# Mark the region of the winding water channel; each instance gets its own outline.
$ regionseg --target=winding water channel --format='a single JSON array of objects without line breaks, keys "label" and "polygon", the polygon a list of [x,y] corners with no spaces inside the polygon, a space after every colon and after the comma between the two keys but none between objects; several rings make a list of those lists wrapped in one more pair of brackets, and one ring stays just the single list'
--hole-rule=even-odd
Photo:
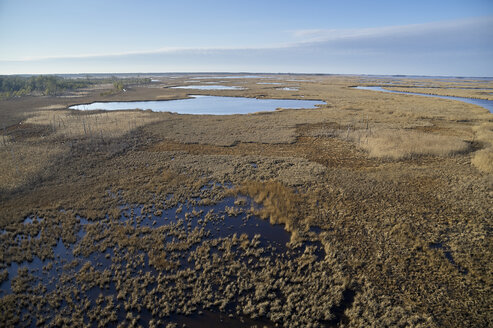
[{"label": "winding water channel", "polygon": [[390,90],[384,89],[383,87],[373,86],[359,86],[354,89],[364,90],[368,90],[384,92],[393,93],[424,96],[428,97],[432,97],[446,99],[455,100],[464,102],[480,106],[487,109],[493,113],[493,101],[489,100],[460,97],[447,96],[443,96],[427,94],[410,92],[406,92]]}]

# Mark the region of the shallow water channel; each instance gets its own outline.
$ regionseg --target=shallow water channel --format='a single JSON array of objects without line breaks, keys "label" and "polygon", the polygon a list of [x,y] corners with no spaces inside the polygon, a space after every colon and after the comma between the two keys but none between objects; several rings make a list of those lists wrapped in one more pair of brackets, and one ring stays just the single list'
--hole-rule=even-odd
[{"label": "shallow water channel", "polygon": [[[164,271],[171,275],[183,273],[188,274],[202,270],[204,265],[194,253],[202,252],[201,247],[208,242],[217,241],[217,246],[207,251],[206,261],[221,259],[221,255],[229,250],[222,248],[221,243],[228,245],[228,240],[243,240],[236,245],[255,243],[255,249],[272,261],[283,261],[295,259],[309,251],[320,260],[325,256],[322,246],[318,243],[303,244],[294,249],[287,246],[290,236],[281,225],[272,225],[267,221],[253,215],[251,211],[259,207],[251,199],[244,197],[228,197],[212,205],[202,205],[199,198],[171,206],[162,206],[122,205],[119,219],[105,219],[98,221],[89,221],[78,216],[79,228],[75,244],[63,244],[61,237],[53,248],[54,259],[42,260],[36,256],[31,262],[13,263],[7,266],[8,276],[0,285],[0,297],[13,293],[14,280],[19,281],[29,276],[29,288],[40,288],[35,286],[42,286],[46,293],[56,293],[67,288],[77,288],[81,292],[76,298],[87,299],[91,304],[91,310],[104,297],[114,298],[119,292],[117,276],[128,273],[129,264],[134,266],[129,277],[143,283],[144,293],[155,293],[156,282],[151,277],[160,277]],[[271,326],[267,320],[233,316],[218,310],[200,307],[189,315],[177,312],[157,317],[191,327],[251,327],[252,325]],[[113,241],[105,245],[105,236],[118,229],[125,231],[125,238],[143,238],[151,233],[158,231],[162,236],[163,244],[154,246],[151,251],[134,250],[124,242],[120,243]],[[89,267],[98,272],[107,272],[107,281],[99,286],[86,286],[75,276]],[[150,255],[155,251],[174,256],[168,261],[173,264],[173,269],[157,269]],[[242,247],[233,245],[233,255],[239,263],[246,261],[253,266],[259,255],[248,255],[248,248],[245,249],[246,255],[242,253]],[[147,326],[150,320],[157,318],[145,307],[135,310],[134,317],[138,318],[138,323]],[[128,318],[128,310],[124,305],[124,300],[118,299],[114,310],[120,322]],[[36,217],[27,217],[23,225],[41,224],[45,219]],[[31,313],[32,309],[23,309],[24,314],[31,314],[31,327],[37,326],[36,315]],[[175,288],[174,283],[170,282],[170,288]],[[116,326],[116,322],[112,322],[109,326]],[[151,283],[144,283],[149,278]],[[189,246],[182,246],[188,242]]]},{"label": "shallow water channel", "polygon": [[489,100],[482,99],[468,98],[462,97],[444,96],[427,94],[410,92],[404,92],[384,89],[383,87],[371,86],[359,86],[354,89],[366,90],[370,90],[383,92],[394,93],[423,96],[430,97],[446,99],[455,100],[464,102],[480,106],[487,109],[493,113],[493,101]]},{"label": "shallow water channel", "polygon": [[173,112],[181,114],[198,114],[221,115],[244,114],[267,111],[274,111],[280,108],[298,109],[305,108],[315,108],[316,106],[326,104],[322,101],[314,100],[280,99],[263,99],[240,97],[230,97],[190,95],[191,98],[175,100],[145,101],[123,102],[96,102],[89,104],[82,104],[71,106],[68,108],[79,110],[122,110],[141,109],[145,110],[149,109],[158,112]]}]

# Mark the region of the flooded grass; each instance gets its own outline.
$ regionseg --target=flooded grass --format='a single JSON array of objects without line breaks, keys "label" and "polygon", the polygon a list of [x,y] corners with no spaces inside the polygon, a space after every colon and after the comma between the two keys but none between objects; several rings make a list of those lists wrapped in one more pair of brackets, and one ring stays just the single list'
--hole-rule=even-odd
[{"label": "flooded grass", "polygon": [[[121,217],[113,221],[108,218],[95,222],[78,217],[79,226],[75,244],[65,244],[60,238],[53,249],[53,259],[42,260],[35,256],[32,261],[10,264],[6,269],[8,276],[3,278],[0,291],[2,296],[13,294],[24,297],[33,297],[40,294],[36,290],[41,287],[41,295],[65,294],[62,290],[77,290],[76,297],[79,301],[71,305],[61,300],[56,313],[75,310],[84,299],[90,312],[106,307],[110,317],[107,323],[110,327],[126,320],[130,324],[134,319],[138,324],[148,325],[154,322],[168,322],[185,323],[189,327],[198,327],[223,325],[247,327],[252,324],[273,325],[272,318],[276,322],[285,321],[280,317],[269,317],[265,309],[251,309],[246,311],[244,307],[250,293],[258,298],[259,288],[265,288],[262,298],[267,296],[266,292],[273,287],[266,287],[277,281],[277,266],[298,266],[293,263],[322,263],[324,257],[321,243],[311,243],[294,247],[289,245],[291,235],[280,225],[273,225],[250,213],[260,207],[247,197],[229,197],[213,205],[200,205],[200,198],[170,206],[165,203],[151,206],[135,205],[122,205]],[[47,305],[41,309],[30,307],[25,308],[23,319],[35,326],[41,323],[55,323],[53,315],[55,308]],[[159,305],[145,301],[150,294],[157,300],[166,296],[177,297],[188,303],[184,308],[176,308],[176,302],[170,303],[159,301]],[[270,271],[268,280],[256,278],[250,274],[240,279],[247,266],[259,275],[265,270]],[[275,287],[265,301],[269,304],[283,294],[283,287]],[[126,287],[130,283],[146,294],[137,293],[129,301]],[[27,218],[22,224],[36,224],[44,219]],[[252,286],[237,290],[238,279]],[[93,322],[90,316],[83,316],[82,321],[86,324]],[[253,319],[243,315],[250,314],[260,311]],[[305,318],[304,320],[325,320],[326,316],[319,318]],[[127,302],[143,303],[135,308]],[[197,292],[203,296],[197,299],[192,296]],[[179,294],[169,295],[170,288]],[[161,308],[159,312],[154,311],[154,307]],[[162,314],[162,306],[168,309]],[[190,287],[192,294],[185,292]]]}]

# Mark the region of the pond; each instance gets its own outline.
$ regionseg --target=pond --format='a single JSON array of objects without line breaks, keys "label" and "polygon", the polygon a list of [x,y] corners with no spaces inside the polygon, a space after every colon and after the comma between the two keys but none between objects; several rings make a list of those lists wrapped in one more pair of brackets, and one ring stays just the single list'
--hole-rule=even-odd
[{"label": "pond", "polygon": [[244,114],[268,111],[274,111],[279,108],[299,109],[304,108],[314,108],[318,105],[323,105],[325,102],[317,100],[277,99],[263,99],[239,97],[229,97],[190,95],[191,98],[175,100],[145,101],[121,102],[96,102],[89,104],[82,104],[71,106],[68,108],[79,110],[123,110],[140,109],[144,110],[149,109],[156,112],[173,112],[181,114],[198,114],[221,115]]},{"label": "pond", "polygon": [[295,87],[284,87],[282,88],[278,88],[275,90],[291,91],[299,91],[299,88]]},{"label": "pond", "polygon": [[422,96],[440,98],[445,99],[456,100],[476,105],[480,106],[487,109],[493,113],[493,101],[489,100],[469,98],[462,97],[444,96],[434,95],[419,93],[409,92],[405,92],[390,90],[385,89],[381,87],[373,86],[359,86],[354,88],[356,89],[365,90],[369,90],[385,92],[394,93],[414,95],[418,95]]},{"label": "pond", "polygon": [[214,85],[189,85],[185,86],[181,86],[171,87],[173,89],[187,89],[206,90],[244,90],[244,88],[236,86],[215,85]]},{"label": "pond", "polygon": [[191,77],[191,79],[197,79],[195,80],[206,79],[251,79],[256,78],[260,79],[263,78],[267,78],[266,76],[252,75],[228,75],[224,76],[203,76]]}]

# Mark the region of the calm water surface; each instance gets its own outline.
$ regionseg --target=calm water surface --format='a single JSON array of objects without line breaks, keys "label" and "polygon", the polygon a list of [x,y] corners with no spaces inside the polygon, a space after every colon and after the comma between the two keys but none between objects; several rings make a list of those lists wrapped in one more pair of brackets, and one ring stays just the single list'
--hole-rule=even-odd
[{"label": "calm water surface", "polygon": [[296,87],[284,87],[282,88],[277,88],[277,90],[292,91],[297,91],[300,89]]},{"label": "calm water surface", "polygon": [[194,95],[190,97],[192,98],[175,100],[149,101],[121,102],[97,102],[89,104],[83,104],[71,106],[70,109],[83,110],[114,110],[149,109],[156,112],[173,112],[181,114],[201,114],[220,115],[243,114],[266,111],[274,111],[279,108],[299,109],[304,108],[314,108],[318,105],[322,105],[326,102],[314,100],[276,99],[263,99],[239,97],[228,97],[208,96]]},{"label": "calm water surface", "polygon": [[406,92],[387,90],[381,87],[371,86],[366,87],[362,86],[359,86],[354,89],[369,90],[385,92],[404,94],[416,95],[439,98],[445,99],[456,100],[476,105],[480,106],[487,109],[493,113],[493,101],[489,100],[479,99],[460,97],[444,96],[432,95],[420,93]]},{"label": "calm water surface", "polygon": [[184,86],[170,87],[173,89],[188,89],[207,90],[244,90],[244,88],[236,86],[215,85],[214,85],[186,85],[188,86]]},{"label": "calm water surface", "polygon": [[269,78],[265,76],[251,75],[228,75],[226,76],[203,76],[193,77],[190,79],[244,79],[263,78]]}]

